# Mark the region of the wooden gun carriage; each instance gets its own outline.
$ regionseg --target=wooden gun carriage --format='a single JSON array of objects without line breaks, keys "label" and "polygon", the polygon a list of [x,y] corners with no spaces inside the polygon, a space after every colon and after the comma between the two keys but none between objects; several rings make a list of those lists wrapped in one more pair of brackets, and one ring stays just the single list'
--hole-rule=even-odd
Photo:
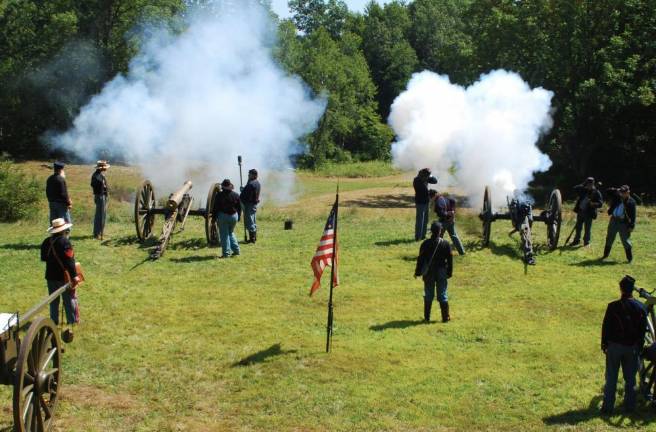
[{"label": "wooden gun carriage", "polygon": [[493,209],[490,189],[486,186],[484,193],[483,208],[479,215],[483,225],[483,237],[482,242],[483,246],[488,246],[490,239],[492,221],[501,220],[511,220],[513,224],[513,230],[519,231],[521,236],[526,260],[529,253],[529,263],[533,264],[532,249],[532,234],[531,230],[533,222],[537,221],[545,224],[547,228],[547,245],[550,250],[555,250],[558,244],[562,221],[562,198],[559,190],[555,189],[551,192],[546,209],[538,214],[533,214],[531,205],[517,198],[508,201],[508,212],[502,213],[495,212]]},{"label": "wooden gun carriage", "polygon": [[212,212],[216,197],[221,190],[220,184],[216,183],[211,186],[209,190],[205,208],[191,209],[194,199],[189,193],[193,186],[191,181],[186,181],[181,188],[170,195],[165,206],[157,208],[153,185],[147,179],[136,192],[134,212],[136,231],[141,243],[151,236],[154,223],[155,215],[163,215],[165,220],[157,245],[150,255],[150,259],[156,259],[163,255],[177,222],[181,224],[180,232],[183,230],[188,216],[202,216],[205,220],[205,231],[208,244],[213,245],[219,245],[219,236],[215,218]]},{"label": "wooden gun carriage", "polygon": [[[62,366],[61,362],[62,350],[61,340],[54,322],[49,318],[38,316],[39,311],[47,306],[69,288],[69,284],[65,284],[24,314],[12,314],[0,313],[0,385],[13,385],[13,408],[14,428],[15,432],[46,432],[52,429],[55,410],[62,381]],[[73,339],[71,333],[65,333],[62,337],[65,343]],[[26,330],[26,336],[21,340],[19,334]]]}]

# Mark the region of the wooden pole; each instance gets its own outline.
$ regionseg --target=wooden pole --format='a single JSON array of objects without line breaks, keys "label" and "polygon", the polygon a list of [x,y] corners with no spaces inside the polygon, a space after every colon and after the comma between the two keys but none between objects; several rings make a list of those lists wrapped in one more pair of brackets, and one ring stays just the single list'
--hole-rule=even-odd
[{"label": "wooden pole", "polygon": [[333,294],[334,284],[335,268],[337,248],[337,241],[338,237],[337,234],[338,216],[339,194],[339,183],[337,186],[336,198],[334,206],[335,215],[334,216],[334,224],[333,228],[334,234],[332,255],[331,262],[330,289],[328,307],[327,330],[326,353],[330,352],[332,332],[333,332]]}]

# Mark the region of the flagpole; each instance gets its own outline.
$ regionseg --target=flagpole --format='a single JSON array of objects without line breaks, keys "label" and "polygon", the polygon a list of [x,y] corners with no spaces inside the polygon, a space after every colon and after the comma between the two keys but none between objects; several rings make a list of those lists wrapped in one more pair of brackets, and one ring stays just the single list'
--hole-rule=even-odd
[{"label": "flagpole", "polygon": [[333,225],[334,235],[331,263],[330,289],[328,306],[327,329],[326,353],[330,353],[331,342],[331,338],[333,330],[333,292],[334,284],[335,266],[337,243],[338,208],[339,204],[339,181],[338,181],[336,193],[335,208],[334,227]]}]

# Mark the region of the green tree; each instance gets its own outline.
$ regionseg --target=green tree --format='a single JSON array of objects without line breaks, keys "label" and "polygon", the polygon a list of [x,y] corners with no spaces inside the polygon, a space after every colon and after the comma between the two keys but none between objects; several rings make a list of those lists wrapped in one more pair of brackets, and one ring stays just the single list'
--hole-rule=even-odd
[{"label": "green tree", "polygon": [[415,52],[408,39],[408,34],[411,27],[410,17],[404,4],[394,1],[382,7],[377,3],[372,1],[366,8],[362,33],[363,41],[363,51],[368,63],[372,77],[377,87],[378,111],[383,118],[387,118],[393,100],[404,90],[411,75],[416,69],[418,65],[418,60]]},{"label": "green tree", "polygon": [[308,35],[323,27],[333,38],[338,38],[341,34],[349,12],[345,2],[341,0],[289,0],[288,4],[292,14],[292,20],[298,29]]}]

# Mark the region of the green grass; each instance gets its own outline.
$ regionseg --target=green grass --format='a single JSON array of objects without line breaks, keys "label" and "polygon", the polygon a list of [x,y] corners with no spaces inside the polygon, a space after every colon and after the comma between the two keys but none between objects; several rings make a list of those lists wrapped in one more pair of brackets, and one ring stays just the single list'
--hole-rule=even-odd
[{"label": "green grass", "polygon": [[[618,242],[607,264],[597,262],[607,220],[603,217],[594,224],[593,247],[544,251],[545,227],[535,224],[535,239],[540,247],[537,266],[524,269],[515,237],[508,238],[508,221],[494,222],[490,248],[480,248],[480,227],[473,210],[460,215],[459,229],[469,253],[457,258],[449,289],[453,322],[418,324],[422,311],[422,286],[412,275],[418,244],[412,241],[414,210],[409,202],[411,174],[382,179],[356,179],[340,182],[341,285],[335,289],[335,329],[332,353],[324,354],[327,282],[313,298],[307,297],[312,278],[309,264],[334,197],[335,180],[305,173],[299,176],[299,201],[285,207],[263,206],[259,214],[260,236],[257,245],[243,245],[241,257],[219,261],[219,249],[205,247],[202,219],[191,219],[184,232],[175,235],[165,256],[157,262],[145,261],[148,252],[136,242],[128,202],[112,201],[113,217],[106,230],[109,238],[102,243],[90,239],[87,169],[72,167],[69,175],[79,214],[72,236],[78,258],[84,265],[88,280],[80,290],[83,322],[65,353],[63,395],[57,414],[57,431],[373,430],[412,431],[493,430],[566,430],[655,429],[653,413],[643,406],[635,417],[597,417],[605,362],[599,347],[600,326],[606,304],[618,296],[617,283],[626,272],[635,276],[641,286],[656,286],[654,209],[641,207],[634,237],[636,262],[627,266]],[[46,225],[45,207],[36,221],[0,225],[0,311],[26,310],[46,293],[38,250]],[[0,430],[11,426],[11,388],[0,388]],[[111,183],[126,188],[139,183],[138,173],[112,171]],[[283,221],[294,218],[294,230],[283,231]],[[572,225],[563,227],[564,237]]]},{"label": "green grass", "polygon": [[402,172],[393,167],[390,162],[378,161],[365,161],[361,162],[338,163],[328,162],[320,166],[311,172],[317,175],[328,177],[357,178],[366,178],[390,176],[399,174]]}]

